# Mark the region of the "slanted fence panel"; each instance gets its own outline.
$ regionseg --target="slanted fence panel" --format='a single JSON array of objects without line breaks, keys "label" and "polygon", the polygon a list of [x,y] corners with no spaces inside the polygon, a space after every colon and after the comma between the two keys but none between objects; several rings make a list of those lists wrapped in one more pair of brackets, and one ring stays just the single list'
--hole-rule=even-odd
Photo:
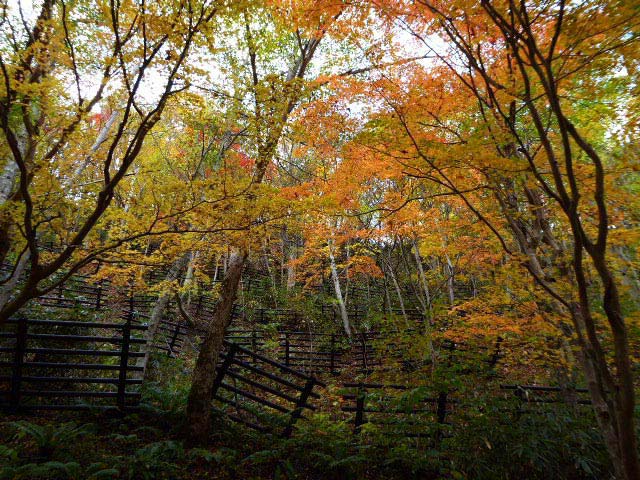
[{"label": "slanted fence panel", "polygon": [[214,410],[221,412],[233,420],[244,424],[256,430],[265,432],[270,431],[286,437],[290,436],[297,420],[303,417],[305,410],[316,410],[311,400],[320,396],[313,390],[315,386],[325,386],[315,378],[250,350],[230,341],[225,341],[225,347],[214,383],[213,402]]}]

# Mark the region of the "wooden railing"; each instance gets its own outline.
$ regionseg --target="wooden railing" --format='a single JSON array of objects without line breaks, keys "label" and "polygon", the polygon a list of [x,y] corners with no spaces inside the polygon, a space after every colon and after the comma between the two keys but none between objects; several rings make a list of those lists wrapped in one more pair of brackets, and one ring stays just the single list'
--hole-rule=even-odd
[{"label": "wooden railing", "polygon": [[[116,408],[123,410],[135,408],[139,401],[140,393],[131,389],[143,382],[140,375],[142,368],[135,365],[138,358],[144,356],[145,342],[143,336],[146,326],[135,323],[131,314],[127,313],[121,323],[102,322],[49,320],[33,320],[22,317],[8,320],[8,328],[0,332],[0,407],[10,411],[56,409],[78,410],[88,408]],[[78,402],[78,399],[92,398],[91,404]],[[138,372],[134,379],[131,374]]]},{"label": "wooden railing", "polygon": [[353,414],[352,421],[355,435],[361,433],[364,425],[370,422],[387,435],[400,435],[406,437],[423,438],[428,437],[438,442],[446,433],[447,417],[451,412],[458,400],[452,400],[446,392],[437,392],[431,395],[427,395],[414,387],[402,385],[375,383],[344,383],[343,387],[341,411]]},{"label": "wooden railing", "polygon": [[232,342],[225,341],[226,350],[219,365],[214,383],[213,397],[214,409],[226,415],[231,419],[263,432],[271,431],[285,437],[290,436],[297,420],[303,417],[304,410],[316,410],[310,401],[320,396],[312,390],[317,386],[325,386],[319,380]]}]

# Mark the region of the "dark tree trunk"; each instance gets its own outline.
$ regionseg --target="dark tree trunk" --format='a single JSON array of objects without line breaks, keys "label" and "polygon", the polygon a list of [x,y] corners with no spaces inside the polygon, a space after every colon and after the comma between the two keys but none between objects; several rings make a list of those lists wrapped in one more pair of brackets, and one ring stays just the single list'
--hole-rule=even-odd
[{"label": "dark tree trunk", "polygon": [[201,345],[192,378],[192,384],[188,400],[187,411],[187,444],[192,445],[201,445],[206,443],[211,427],[211,404],[215,371],[220,353],[222,349],[225,332],[231,321],[231,315],[247,254],[243,253],[232,253],[222,286],[221,297],[205,337]]}]

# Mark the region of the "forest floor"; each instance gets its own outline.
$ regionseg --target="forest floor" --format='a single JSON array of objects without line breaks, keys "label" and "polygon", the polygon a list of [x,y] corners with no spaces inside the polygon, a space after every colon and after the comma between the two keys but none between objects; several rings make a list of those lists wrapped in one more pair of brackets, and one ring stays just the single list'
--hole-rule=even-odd
[{"label": "forest floor", "polygon": [[184,374],[184,363],[164,358],[157,364],[154,379],[145,385],[140,411],[123,416],[114,412],[47,412],[36,415],[6,415],[0,423],[0,479],[150,479],[346,479],[487,479],[607,479],[610,471],[602,441],[589,414],[579,413],[562,406],[517,418],[509,411],[485,398],[478,398],[476,408],[453,427],[452,434],[437,443],[394,435],[367,424],[359,435],[353,433],[353,424],[340,414],[337,382],[330,384],[322,397],[320,412],[306,414],[307,420],[299,422],[291,439],[258,432],[217,417],[208,444],[198,448],[187,448],[183,440],[184,416],[189,376]]}]

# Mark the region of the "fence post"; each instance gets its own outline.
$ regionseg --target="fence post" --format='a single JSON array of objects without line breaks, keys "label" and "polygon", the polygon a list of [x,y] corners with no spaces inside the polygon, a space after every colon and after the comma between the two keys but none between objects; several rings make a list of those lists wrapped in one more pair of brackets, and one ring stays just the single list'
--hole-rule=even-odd
[{"label": "fence post", "polygon": [[438,446],[443,437],[442,426],[446,423],[447,405],[447,392],[440,392],[437,399],[437,408],[436,413],[438,426],[437,427],[435,438],[435,442],[436,446]]},{"label": "fence post", "polygon": [[257,333],[255,329],[256,328],[252,329],[251,338],[252,350],[255,352],[257,352]]},{"label": "fence post", "polygon": [[14,411],[18,410],[21,398],[21,387],[23,372],[24,357],[26,349],[28,324],[26,318],[23,317],[18,319],[16,335],[16,349],[14,355],[14,359],[12,376],[10,402],[10,409]]},{"label": "fence post", "polygon": [[174,331],[169,344],[169,351],[167,355],[172,357],[175,346],[175,344],[180,333],[180,330],[181,326],[179,321],[176,321],[176,323]]},{"label": "fence post", "polygon": [[289,366],[290,364],[290,347],[289,336],[289,332],[285,332],[285,365]]},{"label": "fence post", "polygon": [[97,294],[95,310],[100,310],[101,306],[102,292],[102,282],[101,280],[98,284]]},{"label": "fence post", "polygon": [[440,392],[437,401],[437,419],[439,424],[444,424],[445,422],[447,411],[446,412],[447,404],[447,392]]},{"label": "fence post", "polygon": [[63,304],[64,296],[64,289],[63,284],[60,284],[58,288],[58,292],[57,305],[60,306]]},{"label": "fence post", "polygon": [[315,384],[315,378],[309,378],[306,383],[304,388],[299,397],[295,407],[291,414],[290,422],[282,433],[282,437],[289,438],[292,434],[294,425],[298,419],[302,416],[302,412],[305,406]]},{"label": "fence post", "polygon": [[231,341],[229,344],[230,346],[228,351],[225,356],[225,358],[219,368],[213,384],[212,391],[212,397],[215,397],[225,375],[228,369],[232,363],[235,355],[237,352],[237,345]]},{"label": "fence post", "polygon": [[330,353],[331,351],[330,360],[330,373],[332,374],[336,374],[335,367],[335,353],[336,355],[335,346],[335,334],[332,334],[331,336]]},{"label": "fence post", "polygon": [[200,292],[196,308],[196,316],[200,315],[201,310],[202,306],[203,298],[203,294],[204,293]]},{"label": "fence post", "polygon": [[515,395],[518,399],[516,414],[516,419],[519,420],[523,413],[523,404],[525,401],[525,397],[526,393],[524,389],[519,385],[516,385]]},{"label": "fence post", "polygon": [[361,384],[357,387],[356,406],[356,412],[354,422],[354,433],[358,435],[361,431],[361,427],[365,422],[364,411],[366,395],[366,389]]},{"label": "fence post", "polygon": [[496,340],[496,341],[493,354],[491,356],[488,361],[489,367],[490,368],[494,368],[500,358],[500,346],[503,340],[502,336],[498,336]]},{"label": "fence post", "polygon": [[133,317],[133,292],[132,290],[129,300],[129,311],[127,312],[126,319],[122,329],[122,337],[118,384],[117,401],[118,408],[124,410],[126,403],[126,391],[129,355],[130,348],[131,328],[131,324]]}]

